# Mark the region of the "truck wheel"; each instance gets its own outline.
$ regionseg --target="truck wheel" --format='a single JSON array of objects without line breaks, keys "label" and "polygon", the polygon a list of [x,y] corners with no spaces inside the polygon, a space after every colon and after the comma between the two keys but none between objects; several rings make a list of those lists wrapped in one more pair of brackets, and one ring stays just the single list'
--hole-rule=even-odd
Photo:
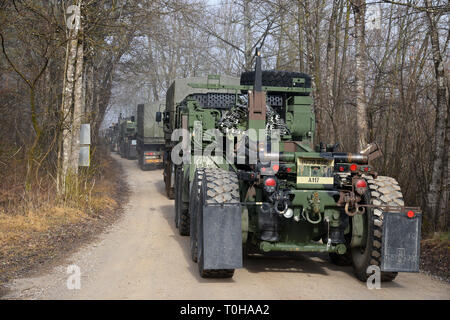
[{"label": "truck wheel", "polygon": [[[366,231],[367,237],[365,248],[352,248],[352,259],[354,272],[358,279],[365,282],[369,276],[366,272],[367,268],[371,265],[381,266],[382,232],[383,215],[382,210],[375,208],[366,208],[365,215],[367,219],[364,227]],[[389,177],[379,176],[375,179],[371,176],[362,176],[368,181],[368,190],[364,197],[365,203],[369,203],[373,205],[381,205],[404,206],[403,197],[398,182],[393,178]],[[381,281],[393,281],[397,275],[397,272],[381,272]]]},{"label": "truck wheel", "polygon": [[179,234],[183,236],[189,236],[190,230],[190,223],[189,212],[184,206],[182,198],[183,192],[183,187],[185,182],[184,179],[183,170],[181,166],[176,168],[175,177],[175,212],[176,226],[179,230]]},{"label": "truck wheel", "polygon": [[138,162],[139,166],[142,171],[148,171],[148,169],[146,165],[145,166],[143,156],[139,155],[138,156]]},{"label": "truck wheel", "polygon": [[234,172],[230,172],[220,169],[213,169],[207,168],[204,172],[196,214],[196,223],[198,254],[198,265],[200,276],[204,278],[231,278],[234,274],[234,269],[204,269],[203,254],[202,255],[203,245],[203,205],[214,204],[212,205],[223,204],[232,205],[240,202],[239,195],[239,189],[237,176]]},{"label": "truck wheel", "polygon": [[195,173],[193,182],[190,189],[190,199],[189,203],[190,221],[190,247],[191,257],[194,262],[197,262],[198,250],[196,226],[197,222],[196,220],[196,216],[195,212],[197,212],[198,208],[200,193],[203,177],[204,172],[202,169],[198,169]]},{"label": "truck wheel", "polygon": [[175,198],[174,193],[174,188],[171,188],[172,170],[172,164],[170,160],[170,156],[169,158],[167,151],[164,155],[164,173],[163,171],[165,185],[166,193],[169,199],[171,199],[171,200]]}]

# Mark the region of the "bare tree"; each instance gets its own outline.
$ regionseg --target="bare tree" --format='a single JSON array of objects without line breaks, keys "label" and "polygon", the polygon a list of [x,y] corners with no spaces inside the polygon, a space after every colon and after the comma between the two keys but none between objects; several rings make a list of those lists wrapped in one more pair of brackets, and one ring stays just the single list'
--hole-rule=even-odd
[{"label": "bare tree", "polygon": [[358,150],[361,151],[367,144],[368,133],[367,110],[365,87],[366,83],[366,56],[365,33],[365,21],[366,5],[365,0],[351,0],[353,12],[354,12],[355,30],[355,38],[356,52],[355,56],[356,98],[356,124],[358,144]]}]

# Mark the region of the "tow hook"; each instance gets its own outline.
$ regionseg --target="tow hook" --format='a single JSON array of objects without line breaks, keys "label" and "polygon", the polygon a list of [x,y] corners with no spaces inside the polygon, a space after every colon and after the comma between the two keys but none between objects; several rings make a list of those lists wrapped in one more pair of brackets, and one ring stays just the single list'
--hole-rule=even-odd
[{"label": "tow hook", "polygon": [[360,196],[356,196],[354,192],[342,192],[341,190],[340,197],[338,204],[339,206],[343,206],[345,203],[345,212],[348,216],[352,217],[357,214],[364,214],[365,212],[365,207],[358,204],[361,200]]},{"label": "tow hook", "polygon": [[352,211],[349,210],[349,206],[350,202],[346,202],[345,207],[345,212],[347,215],[352,217],[353,216],[357,214],[364,214],[365,212],[365,208],[361,206],[359,206],[356,202],[353,207],[355,209]]}]

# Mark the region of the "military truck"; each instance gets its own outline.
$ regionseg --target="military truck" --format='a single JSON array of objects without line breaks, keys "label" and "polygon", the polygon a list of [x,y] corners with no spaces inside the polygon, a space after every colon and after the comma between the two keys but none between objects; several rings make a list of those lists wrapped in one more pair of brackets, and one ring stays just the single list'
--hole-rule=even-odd
[{"label": "military truck", "polygon": [[[191,257],[196,262],[201,277],[232,277],[235,269],[243,267],[243,252],[317,252],[328,253],[331,261],[338,265],[352,265],[356,277],[365,282],[372,273],[378,270],[382,281],[392,281],[399,272],[418,272],[421,217],[420,208],[405,207],[399,183],[393,178],[379,175],[371,164],[379,153],[377,145],[373,143],[359,153],[337,152],[338,145],[317,144],[314,138],[315,120],[311,90],[311,78],[303,73],[279,71],[261,71],[261,57],[257,51],[255,71],[242,73],[239,85],[212,84],[188,79],[184,81],[193,89],[166,115],[172,128],[185,128],[189,132],[175,142],[182,146],[182,162],[172,159],[175,173],[175,224],[181,235],[190,236]],[[215,144],[236,142],[230,161],[222,150],[211,152],[211,140]],[[220,131],[224,135],[211,139],[211,129]],[[248,133],[252,130],[260,131],[256,137]],[[219,89],[229,91],[217,93]]]},{"label": "military truck", "polygon": [[113,131],[113,127],[112,125],[110,126],[104,130],[104,137],[105,141],[111,152],[112,150],[112,141]]},{"label": "military truck", "polygon": [[110,150],[114,152],[118,152],[119,148],[118,149],[119,131],[119,127],[118,123],[113,123],[111,127],[110,136]]},{"label": "military truck", "polygon": [[[205,83],[212,86],[229,85],[239,85],[239,78],[227,76],[210,76],[204,77],[194,77],[183,79],[176,79],[171,85],[167,91],[166,98],[166,108],[163,117],[163,123],[165,144],[163,157],[164,169],[163,173],[167,196],[171,199],[174,199],[175,166],[171,159],[171,154],[173,147],[177,144],[171,138],[173,131],[177,128],[181,128],[181,115],[179,106],[190,94],[199,94],[200,99],[207,99],[201,103],[213,103],[214,99],[220,99],[223,95],[215,96],[220,93],[226,94],[235,92],[235,89],[217,88],[213,89],[209,88],[192,88],[188,83]],[[228,101],[225,103],[234,104],[234,101]]]},{"label": "military truck", "polygon": [[132,116],[128,118],[124,118],[119,121],[119,137],[118,139],[119,153],[122,158],[130,159],[136,159],[137,157],[136,147],[137,143],[136,136],[136,125],[135,118],[136,117]]},{"label": "military truck", "polygon": [[[163,165],[164,139],[164,134],[161,122],[161,108],[165,107],[165,102],[156,101],[148,104],[139,104],[137,108],[137,152],[138,162],[141,170],[147,170],[162,167]],[[159,119],[155,118],[158,116]]]}]

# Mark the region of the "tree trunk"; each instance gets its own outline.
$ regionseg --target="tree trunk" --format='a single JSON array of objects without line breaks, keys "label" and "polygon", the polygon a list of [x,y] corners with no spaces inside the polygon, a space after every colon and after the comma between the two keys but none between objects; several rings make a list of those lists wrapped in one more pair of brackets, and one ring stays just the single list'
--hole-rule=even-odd
[{"label": "tree trunk", "polygon": [[357,125],[356,123],[358,141],[357,145],[360,152],[367,144],[368,131],[367,110],[365,90],[366,74],[366,63],[367,65],[365,50],[365,17],[366,5],[365,0],[352,0],[352,6],[354,14],[355,24],[355,34],[356,56],[355,58],[356,62],[355,72],[356,78],[356,117]]},{"label": "tree trunk", "polygon": [[252,47],[251,26],[251,22],[250,5],[251,1],[249,0],[244,0],[244,26],[245,48],[245,70],[249,72],[252,68]]},{"label": "tree trunk", "polygon": [[[448,169],[446,158],[448,154],[445,149],[449,147],[445,145],[446,135],[446,130],[448,107],[448,102],[447,81],[445,75],[444,63],[440,49],[438,29],[436,23],[436,15],[427,10],[427,20],[432,48],[432,52],[435,72],[436,92],[436,108],[435,131],[435,144],[433,154],[432,174],[427,197],[428,201],[428,214],[431,219],[433,231],[439,231],[444,230],[446,226],[441,224],[447,215],[446,209],[448,206],[448,195],[447,191],[448,181],[448,174],[445,169]],[[431,0],[425,0],[426,7],[431,7]],[[447,199],[441,199],[441,197],[447,197]]]},{"label": "tree trunk", "polygon": [[78,28],[69,29],[68,40],[66,50],[66,60],[64,74],[64,81],[62,91],[61,119],[62,133],[61,139],[58,143],[59,148],[58,153],[57,189],[57,192],[60,196],[64,194],[66,190],[66,180],[67,176],[70,172],[71,162],[71,155],[73,132],[73,114],[74,92],[76,77],[76,70],[78,42],[78,36],[79,32]]},{"label": "tree trunk", "polygon": [[80,145],[80,129],[83,116],[84,106],[83,84],[84,74],[83,76],[84,66],[84,49],[83,40],[79,40],[77,49],[76,68],[75,74],[74,97],[74,102],[73,115],[71,147],[70,163],[70,167],[74,174],[78,172],[78,168]]},{"label": "tree trunk", "polygon": [[303,6],[302,1],[303,0],[297,0],[297,20],[298,40],[298,44],[299,66],[299,71],[301,72],[305,72],[304,59],[305,52],[304,51],[303,31],[303,27],[304,11],[302,7]]},{"label": "tree trunk", "polygon": [[74,29],[69,32],[70,39],[67,43],[66,57],[66,66],[64,74],[64,79],[62,99],[62,113],[61,111],[62,119],[61,121],[62,125],[62,139],[59,150],[60,154],[58,158],[60,159],[60,170],[58,170],[58,186],[57,190],[60,195],[64,194],[65,190],[66,177],[68,173],[69,169],[70,154],[72,142],[71,124],[72,118],[73,92],[74,88],[75,76],[76,60],[78,40],[77,38],[78,34],[78,30]]}]

